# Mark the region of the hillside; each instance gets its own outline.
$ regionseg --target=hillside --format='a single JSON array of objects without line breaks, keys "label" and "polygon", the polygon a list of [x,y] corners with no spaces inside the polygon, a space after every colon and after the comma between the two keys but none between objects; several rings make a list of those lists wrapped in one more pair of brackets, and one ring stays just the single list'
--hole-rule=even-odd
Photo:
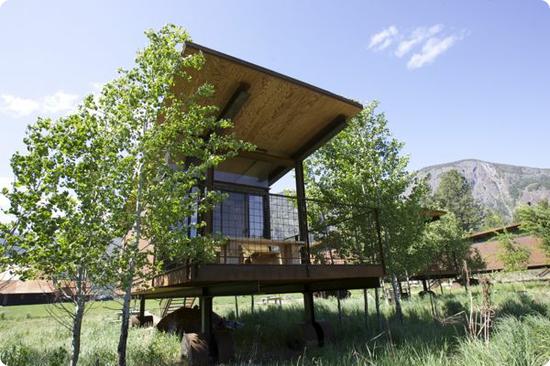
[{"label": "hillside", "polygon": [[550,199],[550,169],[545,169],[508,165],[488,162],[472,159],[425,167],[418,172],[420,176],[429,176],[429,183],[433,191],[438,186],[441,174],[452,169],[458,170],[467,180],[473,188],[473,196],[486,207],[497,211],[504,215],[507,219],[511,219],[514,210],[519,204],[530,202],[535,203],[544,199]]}]

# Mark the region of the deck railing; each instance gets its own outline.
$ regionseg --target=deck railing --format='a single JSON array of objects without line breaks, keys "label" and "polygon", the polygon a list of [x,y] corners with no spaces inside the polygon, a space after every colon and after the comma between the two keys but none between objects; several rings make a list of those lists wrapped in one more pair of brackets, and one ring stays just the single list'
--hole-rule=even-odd
[{"label": "deck railing", "polygon": [[[228,198],[214,209],[213,216],[213,235],[222,240],[213,263],[224,264],[340,264],[353,263],[384,264],[383,251],[376,209],[357,205],[336,203],[307,198],[301,201],[293,195],[247,193],[237,192],[228,194]],[[172,260],[167,270],[191,263],[188,259]],[[303,221],[299,212],[299,208],[305,206],[307,214]]]}]

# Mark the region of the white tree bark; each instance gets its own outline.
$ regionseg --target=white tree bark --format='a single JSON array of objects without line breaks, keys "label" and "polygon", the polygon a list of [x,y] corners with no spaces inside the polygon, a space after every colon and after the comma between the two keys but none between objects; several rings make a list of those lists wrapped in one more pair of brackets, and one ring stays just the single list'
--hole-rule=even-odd
[{"label": "white tree bark", "polygon": [[78,277],[76,281],[75,301],[75,305],[72,329],[71,356],[71,366],[76,366],[78,363],[80,351],[82,321],[83,319],[86,301],[86,297],[84,268],[80,267],[79,270]]}]

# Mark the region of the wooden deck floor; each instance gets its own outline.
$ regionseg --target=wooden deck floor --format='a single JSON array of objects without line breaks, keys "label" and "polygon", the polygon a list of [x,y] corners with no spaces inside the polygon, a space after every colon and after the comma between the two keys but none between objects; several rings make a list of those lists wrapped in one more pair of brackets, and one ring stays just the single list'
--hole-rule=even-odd
[{"label": "wooden deck floor", "polygon": [[245,264],[202,264],[170,271],[154,278],[152,288],[134,291],[134,295],[144,296],[148,298],[156,298],[180,296],[194,296],[207,295],[211,296],[242,295],[261,293],[279,293],[330,290],[335,289],[370,288],[379,287],[379,278],[383,276],[383,268],[379,265],[287,265]]}]

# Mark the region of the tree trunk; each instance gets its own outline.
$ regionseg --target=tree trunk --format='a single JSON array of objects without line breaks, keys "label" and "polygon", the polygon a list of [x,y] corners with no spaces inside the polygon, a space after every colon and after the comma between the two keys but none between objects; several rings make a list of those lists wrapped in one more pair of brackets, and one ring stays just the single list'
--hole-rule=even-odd
[{"label": "tree trunk", "polygon": [[135,269],[135,257],[139,248],[139,241],[141,237],[141,223],[142,225],[141,217],[143,209],[142,204],[142,199],[144,180],[142,168],[141,164],[138,169],[138,175],[139,177],[136,198],[135,217],[134,230],[135,240],[126,247],[124,251],[128,251],[130,257],[129,258],[128,268],[125,277],[123,277],[124,295],[122,311],[121,330],[117,349],[119,366],[126,366],[126,356],[130,311],[131,292]]},{"label": "tree trunk", "polygon": [[70,359],[71,366],[76,366],[78,363],[80,351],[81,335],[82,322],[84,314],[86,300],[86,296],[83,282],[84,278],[84,272],[83,268],[80,268],[78,278],[76,282],[76,298],[73,322],[72,331],[71,356],[71,361]]},{"label": "tree trunk", "polygon": [[412,299],[412,295],[411,288],[410,279],[408,273],[408,271],[405,271],[406,277],[407,287],[409,299]]},{"label": "tree trunk", "polygon": [[117,350],[118,356],[118,361],[119,366],[126,366],[126,355],[127,343],[129,328],[130,307],[131,297],[131,293],[132,281],[134,269],[134,264],[133,260],[131,260],[129,272],[132,276],[129,275],[125,282],[124,286],[125,290],[123,301],[122,313],[121,328],[118,346]]},{"label": "tree trunk", "polygon": [[397,276],[393,272],[391,276],[392,280],[392,287],[394,295],[395,308],[397,316],[400,322],[403,323],[403,317],[401,303],[401,295],[398,288],[398,283]]},{"label": "tree trunk", "polygon": [[465,290],[467,294],[469,293],[469,289],[470,281],[468,268],[467,261],[465,260],[463,260],[463,282]]}]

